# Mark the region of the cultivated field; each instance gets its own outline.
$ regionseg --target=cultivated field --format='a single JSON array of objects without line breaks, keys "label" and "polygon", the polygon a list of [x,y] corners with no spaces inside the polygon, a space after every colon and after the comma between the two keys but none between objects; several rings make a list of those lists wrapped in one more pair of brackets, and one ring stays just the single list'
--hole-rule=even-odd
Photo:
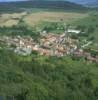
[{"label": "cultivated field", "polygon": [[88,15],[89,14],[77,13],[68,12],[70,13],[66,12],[49,12],[43,11],[45,12],[40,12],[32,13],[25,17],[24,19],[25,23],[31,26],[37,24],[42,21],[47,21],[51,22],[52,20],[52,22],[59,21],[62,19],[64,21],[69,23],[70,22],[77,20],[81,18],[87,17]]},{"label": "cultivated field", "polygon": [[3,26],[10,27],[14,25],[18,25],[18,24],[21,18],[27,25],[28,25],[32,27],[32,26],[36,25],[41,22],[44,21],[53,22],[57,22],[61,20],[61,19],[65,22],[69,23],[70,22],[75,21],[77,20],[88,16],[88,14],[82,13],[68,12],[60,11],[62,12],[58,11],[59,12],[55,11],[57,12],[53,11],[43,11],[45,10],[41,11],[43,10],[39,11],[34,11],[36,10],[32,11],[28,14],[26,13],[28,12],[14,13],[8,14],[4,14],[0,15],[0,26]]},{"label": "cultivated field", "polygon": [[28,13],[24,12],[21,12],[23,13],[15,13],[11,14],[13,13],[9,14],[1,14],[0,17],[0,26],[3,26],[10,27],[14,25],[17,25],[20,19]]}]

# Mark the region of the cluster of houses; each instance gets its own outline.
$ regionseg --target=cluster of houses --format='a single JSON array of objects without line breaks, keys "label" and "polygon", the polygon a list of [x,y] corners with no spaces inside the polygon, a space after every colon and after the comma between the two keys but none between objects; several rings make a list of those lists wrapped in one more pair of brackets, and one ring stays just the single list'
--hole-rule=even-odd
[{"label": "cluster of houses", "polygon": [[68,37],[66,33],[64,33],[60,35],[50,33],[48,34],[47,34],[43,36],[41,36],[40,43],[39,41],[40,45],[41,49],[42,48],[44,52],[41,52],[42,55],[54,56],[58,56],[59,57],[63,56],[67,54],[71,54],[70,53],[75,51],[77,49],[77,45],[79,41],[76,39],[72,39],[69,37]]},{"label": "cluster of houses", "polygon": [[[65,31],[65,33],[60,34],[46,33],[45,35],[45,31],[40,33],[41,34],[40,36],[40,40],[39,38],[38,42],[34,41],[32,37],[28,36],[4,36],[0,37],[0,44],[1,42],[6,44],[8,48],[9,48],[15,52],[17,54],[25,56],[29,55],[34,51],[38,52],[39,55],[51,56],[55,56],[60,57],[67,55],[73,55],[79,57],[84,57],[88,60],[89,60],[93,61],[98,62],[98,56],[94,57],[92,57],[90,53],[86,52],[84,52],[83,47],[84,46],[78,47],[79,41],[78,39],[74,39],[69,36],[68,33],[71,32],[77,34],[81,33],[80,32],[79,30],[67,30],[69,31]],[[86,43],[88,44],[84,44],[86,45],[90,45],[92,43]]]},{"label": "cluster of houses", "polygon": [[90,52],[87,52],[81,49],[79,49],[75,51],[73,55],[75,57],[79,58],[83,58],[91,62],[97,62],[98,64],[98,55],[94,56],[92,56]]}]

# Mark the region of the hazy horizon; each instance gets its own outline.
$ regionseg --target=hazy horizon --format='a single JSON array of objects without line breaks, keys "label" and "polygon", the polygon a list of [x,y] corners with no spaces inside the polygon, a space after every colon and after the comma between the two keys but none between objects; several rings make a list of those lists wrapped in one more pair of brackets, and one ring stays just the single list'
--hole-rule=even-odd
[{"label": "hazy horizon", "polygon": [[26,0],[0,0],[0,2],[7,2],[14,1],[12,2],[17,1],[28,1]]}]

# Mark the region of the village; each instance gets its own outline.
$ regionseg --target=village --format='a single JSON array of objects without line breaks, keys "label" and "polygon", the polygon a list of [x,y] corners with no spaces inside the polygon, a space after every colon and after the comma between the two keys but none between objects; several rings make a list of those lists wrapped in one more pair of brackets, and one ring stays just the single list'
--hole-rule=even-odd
[{"label": "village", "polygon": [[[45,31],[40,32],[40,39],[39,37],[38,41],[34,41],[33,37],[29,36],[18,36],[20,35],[14,36],[4,36],[0,37],[0,44],[6,45],[3,47],[9,50],[12,50],[14,53],[24,56],[30,55],[33,51],[37,52],[39,55],[50,56],[62,57],[67,55],[71,55],[72,56],[81,58],[82,57],[92,62],[93,60],[93,62],[97,62],[98,64],[98,55],[94,56],[92,56],[90,52],[85,51],[84,48],[90,45],[92,45],[93,42],[91,41],[86,41],[86,43],[81,45],[80,45],[79,41],[80,43],[79,39],[76,38],[76,39],[71,38],[69,34],[72,33],[72,34],[76,34],[76,35],[81,33],[81,30],[69,29],[64,32],[65,33],[60,34],[48,33],[44,30]],[[3,49],[2,45],[0,48],[1,49]]]}]

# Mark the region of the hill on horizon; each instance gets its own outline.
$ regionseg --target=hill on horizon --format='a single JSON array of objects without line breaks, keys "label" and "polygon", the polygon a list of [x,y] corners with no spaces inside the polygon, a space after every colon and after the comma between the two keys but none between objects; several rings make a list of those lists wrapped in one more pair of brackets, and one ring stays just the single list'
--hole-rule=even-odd
[{"label": "hill on horizon", "polygon": [[80,4],[91,7],[98,7],[98,0],[65,0],[68,1],[73,2],[79,4]]},{"label": "hill on horizon", "polygon": [[86,10],[87,8],[81,5],[77,4],[67,1],[61,1],[57,0],[59,1],[55,1],[41,0],[34,0],[30,1],[25,1],[11,2],[1,2],[0,5],[0,12],[6,11],[7,10],[9,12],[12,10],[20,11],[24,9],[22,8],[39,8],[52,9],[56,9],[71,10],[78,10],[76,11],[82,10]]}]

